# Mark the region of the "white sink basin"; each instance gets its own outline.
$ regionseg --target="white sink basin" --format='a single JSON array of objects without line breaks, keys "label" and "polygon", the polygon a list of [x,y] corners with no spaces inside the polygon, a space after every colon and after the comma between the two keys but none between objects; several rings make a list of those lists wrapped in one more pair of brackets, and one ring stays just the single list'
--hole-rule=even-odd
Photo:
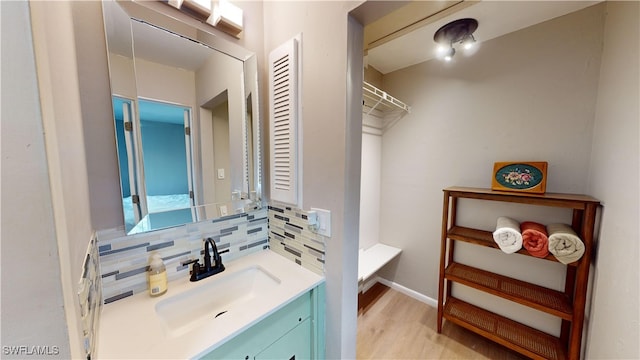
[{"label": "white sink basin", "polygon": [[229,313],[246,311],[246,307],[250,307],[252,301],[266,295],[281,284],[281,280],[262,267],[258,265],[241,269],[231,273],[226,271],[194,283],[195,288],[180,293],[169,297],[158,302],[155,307],[155,312],[165,325],[170,334],[174,336],[182,335],[204,322],[213,322],[216,318],[230,315]]}]

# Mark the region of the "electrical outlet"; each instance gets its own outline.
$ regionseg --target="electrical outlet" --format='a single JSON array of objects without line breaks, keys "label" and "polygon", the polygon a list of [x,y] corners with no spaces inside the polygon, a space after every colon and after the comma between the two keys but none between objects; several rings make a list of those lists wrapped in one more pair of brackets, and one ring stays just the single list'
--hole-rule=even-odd
[{"label": "electrical outlet", "polygon": [[307,212],[307,221],[308,225],[312,226],[316,226],[318,223],[318,219],[316,211],[312,210],[311,210]]},{"label": "electrical outlet", "polygon": [[311,211],[316,211],[317,221],[317,229],[316,233],[324,236],[331,237],[331,211],[322,209],[315,208],[311,208]]}]

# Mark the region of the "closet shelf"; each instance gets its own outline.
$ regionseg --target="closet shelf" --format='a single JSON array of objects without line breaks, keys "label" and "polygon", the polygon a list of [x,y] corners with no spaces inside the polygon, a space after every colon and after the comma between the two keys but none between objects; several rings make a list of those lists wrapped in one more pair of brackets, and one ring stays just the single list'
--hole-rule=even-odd
[{"label": "closet shelf", "polygon": [[376,111],[377,111],[383,114],[390,112],[394,112],[399,111],[408,113],[410,110],[410,106],[388,94],[388,93],[375,87],[367,82],[363,82],[363,110],[368,115],[372,114],[377,115]]}]

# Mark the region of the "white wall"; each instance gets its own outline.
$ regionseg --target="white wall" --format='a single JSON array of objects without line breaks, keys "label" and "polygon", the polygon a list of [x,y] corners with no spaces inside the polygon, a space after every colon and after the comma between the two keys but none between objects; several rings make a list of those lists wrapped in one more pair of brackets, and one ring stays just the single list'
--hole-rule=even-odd
[{"label": "white wall", "polygon": [[134,63],[132,59],[121,55],[109,52],[108,54],[109,58],[110,75],[110,90],[109,97],[112,93],[118,96],[125,97],[131,99],[135,99],[137,95],[135,77]]},{"label": "white wall", "polygon": [[[3,127],[2,216],[2,267],[5,272],[2,282],[2,307],[3,345],[25,345],[58,346],[60,358],[82,357],[80,313],[76,290],[87,245],[92,235],[92,219],[99,223],[98,212],[113,210],[103,203],[89,204],[89,186],[97,186],[102,196],[108,196],[109,186],[103,171],[112,165],[117,174],[115,150],[111,161],[108,157],[88,164],[84,155],[99,153],[104,144],[110,144],[101,125],[106,125],[113,134],[113,125],[106,72],[100,72],[102,65],[106,71],[106,57],[93,58],[104,43],[104,39],[90,39],[93,34],[102,35],[101,11],[94,11],[101,8],[99,3],[41,2],[2,2]],[[78,66],[76,46],[91,47],[91,52],[81,52],[82,65]],[[82,12],[82,17],[72,21],[75,10]],[[90,79],[80,89],[78,78]],[[99,32],[85,31],[87,26],[97,28]],[[112,187],[119,194],[118,182],[114,182]],[[96,179],[92,184],[88,180],[88,173]],[[86,135],[91,146],[85,149]],[[84,4],[92,4],[92,9],[86,8]],[[85,102],[81,106],[80,92]],[[89,127],[95,131],[85,133]]]},{"label": "white wall", "polygon": [[[239,61],[219,52],[212,52],[212,54],[196,73],[197,99],[197,106],[208,108],[220,105],[215,101],[226,91],[227,104],[225,108],[227,121],[226,155],[228,159],[226,165],[227,194],[215,202],[221,202],[226,197],[230,198],[230,192],[236,190],[242,190],[243,165],[243,129],[245,109],[246,108],[243,84],[243,62]],[[225,186],[215,190],[224,193]],[[221,108],[216,110],[219,114]],[[202,163],[208,160],[202,159]],[[206,187],[204,181],[202,186]]]},{"label": "white wall", "polygon": [[[81,112],[71,3],[58,2],[38,2],[30,3],[15,3],[3,8],[18,11],[8,24],[14,25],[10,31],[2,31],[21,41],[15,52],[3,52],[3,72],[5,64],[17,65],[13,80],[22,77],[23,83],[14,84],[10,90],[14,99],[5,99],[3,90],[3,111],[7,108],[5,104],[14,104],[15,114],[3,115],[3,131],[6,118],[18,120],[15,127],[11,127],[8,136],[18,142],[9,151],[16,151],[17,168],[5,172],[3,161],[3,186],[7,183],[13,186],[3,193],[3,208],[6,201],[13,204],[8,212],[3,212],[3,250],[10,250],[11,258],[3,262],[3,270],[11,269],[10,279],[3,282],[3,325],[11,325],[4,334],[16,345],[40,345],[59,346],[61,358],[79,357],[82,350],[78,299],[75,291],[80,275],[87,245],[92,235],[91,216],[84,144],[84,126]],[[11,230],[7,239],[4,233],[5,229]],[[10,290],[6,292],[5,285],[11,285]]]},{"label": "white wall", "polygon": [[195,73],[187,70],[173,67],[158,63],[151,62],[143,59],[135,59],[136,88],[138,96],[144,98],[175,103],[195,108],[196,104],[196,88]]},{"label": "white wall", "polygon": [[[359,116],[347,115],[347,90],[353,83],[356,89],[361,86],[362,78],[361,51],[353,74],[348,72],[347,59],[348,34],[347,15],[353,3],[342,1],[306,1],[302,2],[264,2],[264,53],[265,59],[271,50],[302,32],[302,76],[303,178],[303,208],[317,207],[332,210],[332,236],[326,242],[326,278],[327,294],[326,341],[327,359],[355,358],[355,340],[357,317],[357,272],[359,188],[361,123]],[[361,49],[363,38],[357,38],[358,30],[354,30],[356,48]],[[359,104],[356,114],[362,113]]]},{"label": "white wall", "polygon": [[594,263],[594,297],[588,324],[590,331],[587,344],[587,357],[595,359],[640,359],[639,328],[640,315],[639,292],[640,279],[638,229],[640,193],[639,194],[640,118],[639,104],[640,94],[640,47],[640,7],[638,2],[608,2],[604,39],[604,47],[600,74],[588,190],[591,194],[602,201],[603,207],[598,245]]},{"label": "white wall", "polygon": [[[233,189],[230,179],[231,174],[229,170],[231,169],[230,144],[230,127],[229,102],[225,101],[213,109],[212,114],[212,130],[211,139],[213,142],[213,156],[209,159],[213,160],[211,165],[214,165],[212,182],[214,183],[214,196],[209,203],[230,202]],[[216,170],[221,168],[225,170],[225,179],[218,179]],[[205,185],[205,191],[209,187]]]},{"label": "white wall", "polygon": [[[380,241],[403,249],[402,255],[383,272],[384,277],[432,298],[437,298],[443,188],[454,185],[490,188],[493,164],[497,161],[549,161],[547,192],[584,193],[588,191],[587,183],[603,29],[602,6],[596,6],[481,43],[478,52],[471,57],[457,56],[452,64],[433,60],[385,75],[383,79],[384,90],[410,104],[413,111],[384,133],[382,146],[381,221]],[[516,255],[508,256],[497,252],[470,246],[458,246],[460,257],[476,266],[490,270],[509,273],[513,276],[554,288],[562,288],[564,279],[562,265],[544,262]],[[487,230],[495,230],[495,219],[500,215],[510,215],[520,221],[531,220],[546,223],[553,221],[570,222],[570,213],[518,206],[501,207],[485,203],[461,202],[459,223]],[[553,323],[517,307],[508,311],[525,323],[551,331],[557,326]],[[471,298],[479,298],[480,294],[466,294]]]},{"label": "white wall", "polygon": [[59,346],[60,355],[56,358],[69,358],[71,353],[65,318],[60,269],[47,165],[30,24],[28,2],[2,2],[0,6],[2,33],[2,145],[1,252],[2,271],[1,288],[2,335],[1,342],[3,346],[40,345]]},{"label": "white wall", "polygon": [[359,249],[367,249],[379,242],[380,208],[380,190],[382,139],[381,135],[372,134],[363,130],[362,137],[361,184],[360,193]]}]

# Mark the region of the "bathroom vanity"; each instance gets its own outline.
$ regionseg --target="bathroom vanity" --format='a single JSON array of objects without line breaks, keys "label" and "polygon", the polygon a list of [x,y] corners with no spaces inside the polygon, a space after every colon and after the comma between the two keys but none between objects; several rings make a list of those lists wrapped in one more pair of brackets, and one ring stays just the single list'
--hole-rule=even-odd
[{"label": "bathroom vanity", "polygon": [[322,319],[320,315],[319,301],[324,295],[319,293],[324,291],[323,287],[317,287],[300,296],[284,307],[239,335],[202,357],[204,359],[324,359],[323,337],[320,332],[321,327],[317,326]]},{"label": "bathroom vanity", "polygon": [[229,358],[253,359],[268,358],[324,358],[324,278],[269,250],[265,250],[226,263],[224,272],[196,282],[191,282],[188,277],[170,282],[166,295],[155,298],[143,293],[104,306],[100,321],[97,359],[125,358],[170,359]]}]

